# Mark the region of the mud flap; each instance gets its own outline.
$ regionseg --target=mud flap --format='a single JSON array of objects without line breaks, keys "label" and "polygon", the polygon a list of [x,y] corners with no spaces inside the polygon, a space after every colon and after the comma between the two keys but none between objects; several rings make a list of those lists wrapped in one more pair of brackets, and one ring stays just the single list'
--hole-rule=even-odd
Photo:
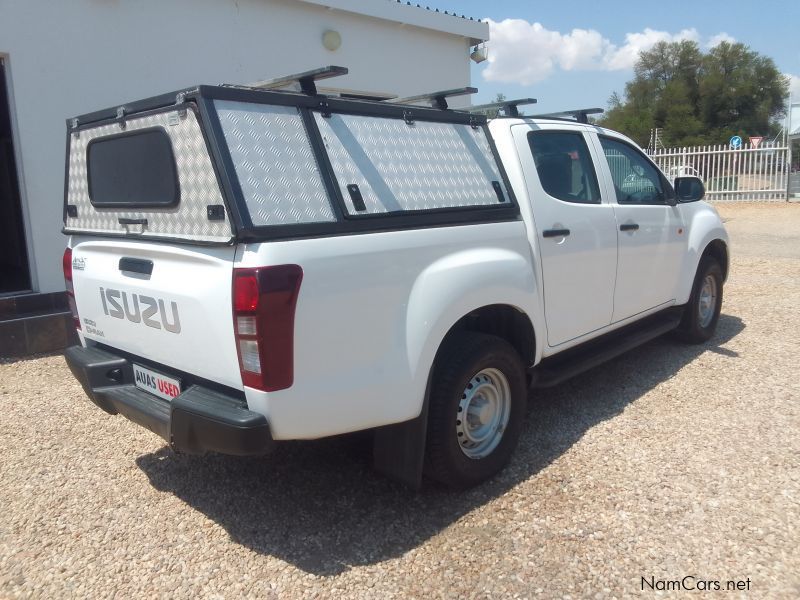
[{"label": "mud flap", "polygon": [[375,470],[390,478],[406,485],[415,490],[421,488],[426,444],[430,382],[429,376],[422,408],[419,416],[411,420],[383,427],[376,429],[373,445],[373,465]]}]

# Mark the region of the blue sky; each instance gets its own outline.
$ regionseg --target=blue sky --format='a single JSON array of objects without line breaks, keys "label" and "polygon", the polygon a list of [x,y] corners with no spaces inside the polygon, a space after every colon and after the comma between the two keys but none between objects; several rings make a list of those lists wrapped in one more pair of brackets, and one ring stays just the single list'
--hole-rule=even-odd
[{"label": "blue sky", "polygon": [[800,97],[800,0],[717,1],[573,0],[559,2],[511,0],[418,0],[421,5],[493,21],[489,61],[472,67],[472,82],[480,91],[474,102],[490,102],[499,91],[512,98],[532,96],[540,100],[537,109],[543,112],[589,106],[605,107],[612,92],[623,92],[625,83],[632,75],[631,65],[640,48],[645,48],[660,39],[694,38],[704,49],[721,39],[735,39],[774,59],[780,71],[794,76],[792,81],[795,96]]}]

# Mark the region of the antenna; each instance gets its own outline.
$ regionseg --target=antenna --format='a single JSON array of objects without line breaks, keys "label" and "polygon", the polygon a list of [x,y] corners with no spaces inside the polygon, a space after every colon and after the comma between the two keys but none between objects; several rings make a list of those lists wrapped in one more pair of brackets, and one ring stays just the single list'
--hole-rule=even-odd
[{"label": "antenna", "polygon": [[452,97],[472,94],[477,93],[478,89],[474,87],[463,87],[424,94],[391,100],[391,103],[400,104],[410,104],[425,101],[429,102],[432,107],[444,110],[448,109],[447,98]]},{"label": "antenna", "polygon": [[564,111],[535,115],[532,116],[535,118],[558,118],[571,117],[580,123],[588,123],[588,115],[595,114],[599,114],[604,112],[604,109],[600,108],[588,108],[584,109],[580,109]]},{"label": "antenna", "polygon": [[520,117],[518,106],[523,105],[535,104],[538,101],[534,98],[520,98],[522,99],[506,100],[479,105],[472,106],[466,109],[469,112],[480,112],[488,110],[496,109],[504,111],[506,117]]},{"label": "antenna", "polygon": [[331,65],[299,73],[261,81],[246,85],[245,87],[268,90],[273,89],[286,88],[294,85],[300,88],[295,90],[310,95],[317,95],[316,81],[341,76],[348,74],[349,69],[345,67]]}]

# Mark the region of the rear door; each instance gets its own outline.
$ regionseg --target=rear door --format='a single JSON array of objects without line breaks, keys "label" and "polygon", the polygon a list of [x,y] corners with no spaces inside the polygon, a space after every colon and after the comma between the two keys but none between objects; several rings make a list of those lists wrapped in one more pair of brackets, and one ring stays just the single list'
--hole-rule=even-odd
[{"label": "rear door", "polygon": [[612,319],[617,253],[617,233],[613,207],[603,200],[589,140],[580,125],[543,123],[515,126],[513,131],[525,178],[536,227],[537,240],[542,266],[548,345],[555,346],[609,325]]}]

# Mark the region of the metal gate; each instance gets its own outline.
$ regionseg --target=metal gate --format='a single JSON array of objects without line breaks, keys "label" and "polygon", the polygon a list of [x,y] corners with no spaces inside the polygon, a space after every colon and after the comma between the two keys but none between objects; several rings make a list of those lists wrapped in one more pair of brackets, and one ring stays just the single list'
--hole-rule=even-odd
[{"label": "metal gate", "polygon": [[784,201],[788,199],[789,172],[788,155],[789,148],[786,144],[768,142],[755,148],[750,143],[736,150],[724,145],[649,150],[650,156],[671,180],[678,176],[695,175],[704,179],[708,200],[731,200],[748,201],[761,200]]}]

